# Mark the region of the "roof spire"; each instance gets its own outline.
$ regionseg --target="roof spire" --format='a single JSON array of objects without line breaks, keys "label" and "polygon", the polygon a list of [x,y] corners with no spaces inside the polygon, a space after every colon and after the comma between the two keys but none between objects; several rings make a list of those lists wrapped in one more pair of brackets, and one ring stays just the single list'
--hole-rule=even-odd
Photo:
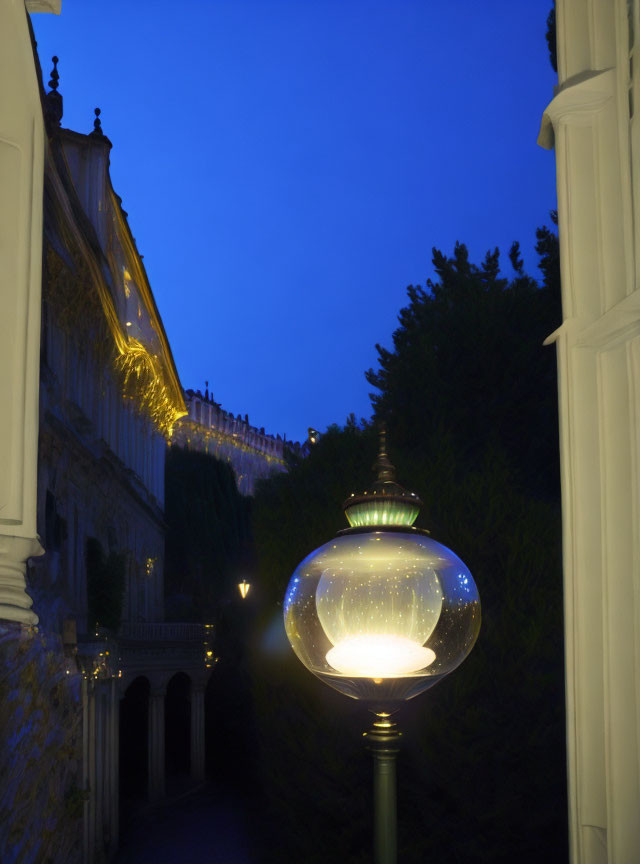
[{"label": "roof spire", "polygon": [[101,126],[101,122],[100,118],[101,110],[100,108],[96,107],[94,111],[95,117],[93,125],[94,125],[94,129],[90,134],[96,137],[105,137]]},{"label": "roof spire", "polygon": [[[94,128],[88,136],[105,144],[110,148],[112,147],[112,143],[104,133],[102,127],[100,117],[101,111],[99,107],[94,109],[95,118],[93,124]],[[127,214],[123,209],[123,213]]]},{"label": "roof spire", "polygon": [[58,91],[59,74],[57,68],[59,59],[55,54],[52,58],[53,67],[50,74],[50,79],[48,83],[50,90],[46,95],[46,111],[47,115],[55,125],[59,126],[63,113],[63,100],[61,95]]},{"label": "roof spire", "polygon": [[58,57],[54,55],[52,58],[53,66],[51,73],[51,78],[48,83],[51,90],[56,91],[58,88],[59,74],[57,70],[57,65],[59,61]]}]

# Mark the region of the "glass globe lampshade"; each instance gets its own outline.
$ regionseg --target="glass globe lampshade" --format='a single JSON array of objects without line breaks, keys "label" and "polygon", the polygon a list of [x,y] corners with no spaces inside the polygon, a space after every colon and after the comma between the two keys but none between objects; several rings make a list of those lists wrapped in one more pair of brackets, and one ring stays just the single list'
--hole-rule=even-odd
[{"label": "glass globe lampshade", "polygon": [[285,630],[295,653],[309,670],[336,690],[381,708],[413,697],[431,687],[459,665],[471,651],[480,629],[480,604],[477,588],[467,566],[449,549],[429,537],[426,532],[412,526],[422,504],[417,496],[396,484],[394,470],[387,457],[384,431],[377,463],[378,478],[367,492],[349,497],[344,505],[350,527],[311,553],[297,567],[289,583],[284,602]]}]

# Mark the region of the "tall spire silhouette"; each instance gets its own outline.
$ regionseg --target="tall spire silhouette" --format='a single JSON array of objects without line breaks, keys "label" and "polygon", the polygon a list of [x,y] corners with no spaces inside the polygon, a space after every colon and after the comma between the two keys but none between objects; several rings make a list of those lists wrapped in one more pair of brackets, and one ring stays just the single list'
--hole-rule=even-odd
[{"label": "tall spire silhouette", "polygon": [[45,96],[46,114],[53,124],[59,126],[63,115],[63,100],[62,96],[58,91],[59,74],[57,68],[59,59],[55,54],[52,58],[53,67],[50,74],[50,79],[48,83],[50,90]]}]

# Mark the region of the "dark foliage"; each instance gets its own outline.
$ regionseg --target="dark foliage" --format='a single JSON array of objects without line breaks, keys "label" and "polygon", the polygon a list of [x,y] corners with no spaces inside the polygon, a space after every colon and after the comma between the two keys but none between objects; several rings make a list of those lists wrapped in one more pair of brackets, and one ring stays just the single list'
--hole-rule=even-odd
[{"label": "dark foliage", "polygon": [[212,621],[221,607],[230,601],[240,576],[245,575],[251,565],[249,519],[249,501],[238,493],[234,472],[230,465],[210,455],[176,447],[168,451],[165,473],[166,560],[165,585],[168,618],[181,620]]},{"label": "dark foliage", "polygon": [[555,354],[541,346],[543,341],[560,323],[559,293],[553,275],[557,266],[557,238],[545,227],[538,232],[538,250],[545,281],[541,287],[523,271],[517,244],[512,245],[510,257],[516,275],[510,282],[499,274],[499,251],[488,252],[480,268],[469,262],[466,246],[457,243],[452,258],[433,249],[433,262],[438,280],[428,280],[425,287],[408,287],[410,304],[399,313],[400,326],[393,335],[394,351],[377,346],[380,368],[367,372],[367,380],[380,392],[371,396],[377,416],[386,418],[393,429],[393,442],[403,452],[424,451],[424,442],[443,429],[452,440],[457,463],[469,471],[479,464],[487,452],[498,452],[506,459],[513,473],[513,480],[524,492],[534,495],[558,495],[557,399]]},{"label": "dark foliage", "polygon": [[[406,733],[399,765],[399,858],[403,863],[567,861],[560,528],[555,357],[541,342],[560,323],[557,237],[546,227],[537,233],[544,285],[525,275],[517,243],[509,252],[515,275],[510,281],[500,275],[497,249],[478,267],[469,262],[465,246],[458,244],[451,259],[433,250],[437,280],[408,290],[409,304],[401,313],[392,351],[379,348],[380,366],[366,377],[379,391],[373,398],[376,414],[387,419],[391,455],[402,483],[419,494],[425,503],[419,522],[460,555],[474,574],[483,602],[483,627],[471,657],[446,680],[402,709],[399,720]],[[359,706],[316,681],[274,636],[282,612],[278,605],[292,571],[302,558],[345,525],[339,506],[347,495],[368,485],[375,453],[374,429],[351,421],[344,429],[330,428],[307,458],[259,488],[253,513],[261,579],[267,602],[264,611],[265,636],[254,656],[254,695],[260,722],[260,770],[277,854],[268,861],[370,861],[370,763],[359,741],[368,720]]]},{"label": "dark foliage", "polygon": [[98,625],[116,632],[120,625],[122,615],[125,583],[125,554],[120,552],[111,552],[107,557],[100,542],[95,538],[88,538],[86,548],[87,584],[88,622],[91,627]]},{"label": "dark foliage", "polygon": [[554,6],[550,11],[547,18],[547,26],[546,37],[549,53],[549,58],[553,69],[557,74],[557,46],[556,23],[556,13],[555,0],[554,1]]}]

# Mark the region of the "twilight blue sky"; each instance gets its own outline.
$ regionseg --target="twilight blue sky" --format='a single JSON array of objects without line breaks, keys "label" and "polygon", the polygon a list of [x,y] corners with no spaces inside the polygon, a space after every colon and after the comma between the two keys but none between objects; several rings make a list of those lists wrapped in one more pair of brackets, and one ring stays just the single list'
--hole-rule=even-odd
[{"label": "twilight blue sky", "polygon": [[58,54],[65,127],[91,132],[94,106],[102,109],[103,130],[113,143],[110,171],[144,260],[184,387],[204,388],[206,378],[217,401],[270,431],[303,441],[309,424],[321,429],[354,411],[358,417],[371,415],[364,371],[376,363],[375,342],[388,346],[410,283],[423,283],[432,272],[431,247],[450,253],[456,240],[466,242],[478,263],[488,249],[500,245],[506,272],[510,242],[520,239],[527,267],[535,269],[535,231],[555,205],[554,157],[536,146],[539,123],[555,82],[545,43],[546,18],[553,0],[174,0],[62,0],[62,16],[32,15],[46,82],[53,53]]}]

